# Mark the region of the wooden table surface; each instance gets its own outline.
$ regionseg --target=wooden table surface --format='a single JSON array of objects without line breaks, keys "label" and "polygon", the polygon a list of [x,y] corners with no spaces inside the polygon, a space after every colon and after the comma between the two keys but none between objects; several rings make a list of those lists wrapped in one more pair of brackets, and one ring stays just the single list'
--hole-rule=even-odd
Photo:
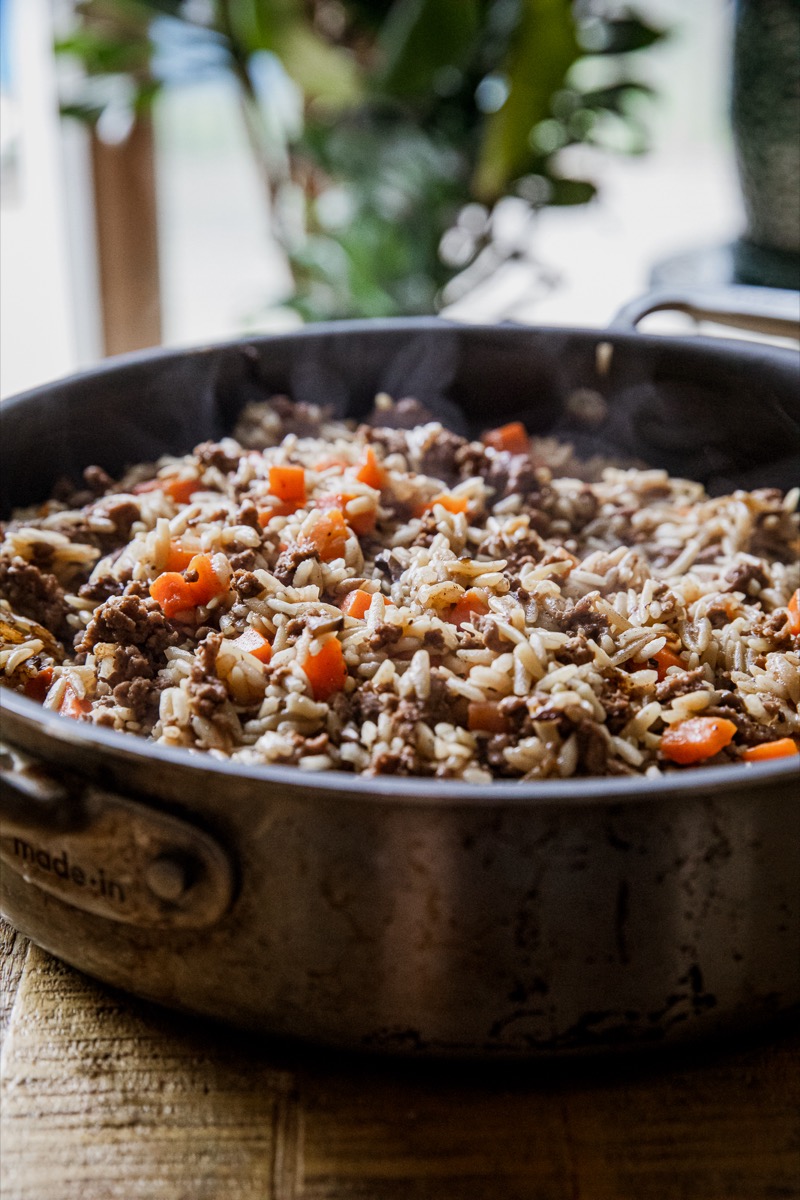
[{"label": "wooden table surface", "polygon": [[111,991],[57,961],[1,924],[3,977],[2,1138],[2,1200],[452,1200],[796,1200],[800,1195],[800,1031],[794,1022],[739,1042],[653,1057],[578,1064],[469,1066],[376,1060],[263,1041],[170,1013]]}]

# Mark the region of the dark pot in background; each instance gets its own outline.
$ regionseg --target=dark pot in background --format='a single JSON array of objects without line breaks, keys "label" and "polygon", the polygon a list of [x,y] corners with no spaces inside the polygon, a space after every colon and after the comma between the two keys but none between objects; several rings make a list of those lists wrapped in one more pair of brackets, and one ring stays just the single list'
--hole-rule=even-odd
[{"label": "dark pot in background", "polygon": [[747,223],[744,235],[734,246],[734,264],[738,282],[788,288],[800,288],[800,2],[796,0],[737,0],[733,50],[731,118],[740,182]]}]

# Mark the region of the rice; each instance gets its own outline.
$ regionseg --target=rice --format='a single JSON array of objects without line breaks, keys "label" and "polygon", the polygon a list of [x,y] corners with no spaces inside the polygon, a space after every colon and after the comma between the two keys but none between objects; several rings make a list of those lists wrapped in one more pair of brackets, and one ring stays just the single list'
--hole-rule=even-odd
[{"label": "rice", "polygon": [[[432,776],[478,782],[599,775],[655,775],[694,764],[747,761],[758,754],[791,753],[800,737],[799,490],[762,489],[711,498],[700,485],[656,470],[577,462],[570,446],[545,437],[505,450],[498,436],[468,443],[425,417],[412,429],[394,428],[395,406],[382,395],[374,425],[357,427],[282,399],[247,406],[233,437],[198,446],[192,454],[135,466],[100,491],[18,512],[4,528],[0,557],[0,679],[9,686],[74,719],[247,764],[292,764],[301,770]],[[700,734],[689,758],[671,748],[691,731]]]}]

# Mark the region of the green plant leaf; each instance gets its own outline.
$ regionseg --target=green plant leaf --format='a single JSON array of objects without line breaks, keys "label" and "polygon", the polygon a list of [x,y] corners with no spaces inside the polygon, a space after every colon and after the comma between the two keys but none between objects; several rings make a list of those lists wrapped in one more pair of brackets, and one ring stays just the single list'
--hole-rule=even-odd
[{"label": "green plant leaf", "polygon": [[511,41],[506,62],[500,65],[509,85],[508,98],[500,109],[487,118],[473,188],[475,195],[486,203],[492,203],[505,193],[512,181],[530,170],[534,155],[529,139],[532,128],[550,116],[550,98],[563,84],[568,70],[579,54],[571,6],[568,0],[522,0],[519,24]]},{"label": "green plant leaf", "polygon": [[479,30],[479,8],[477,0],[395,0],[381,28],[377,48],[385,63],[374,81],[380,90],[403,97],[429,95],[435,88],[437,74],[445,68],[461,68],[472,53]]},{"label": "green plant leaf", "polygon": [[294,20],[275,32],[274,47],[287,72],[301,88],[309,102],[321,101],[333,108],[356,103],[362,92],[361,78],[355,59],[347,49],[327,43],[303,20]]},{"label": "green plant leaf", "polygon": [[56,42],[55,49],[56,54],[71,55],[80,60],[89,75],[121,74],[144,74],[148,73],[152,52],[152,47],[146,35],[136,39],[121,39],[88,28],[76,31],[72,36]]},{"label": "green plant leaf", "polygon": [[548,200],[549,204],[561,206],[579,205],[589,202],[597,193],[597,186],[588,181],[560,178],[551,178],[551,188]]},{"label": "green plant leaf", "polygon": [[627,81],[611,86],[584,92],[581,96],[581,103],[583,107],[593,109],[605,109],[617,113],[625,112],[630,101],[640,98],[652,98],[655,94],[654,89],[647,85],[632,81]]},{"label": "green plant leaf", "polygon": [[615,19],[592,19],[584,24],[581,42],[587,52],[603,54],[626,54],[647,48],[664,39],[667,35],[666,31],[634,17]]}]

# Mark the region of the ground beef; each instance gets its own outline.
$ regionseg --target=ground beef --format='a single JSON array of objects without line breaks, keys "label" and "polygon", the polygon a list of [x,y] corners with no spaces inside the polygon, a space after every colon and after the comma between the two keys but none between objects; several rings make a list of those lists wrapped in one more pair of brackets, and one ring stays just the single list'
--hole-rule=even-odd
[{"label": "ground beef", "polygon": [[509,772],[509,768],[505,753],[508,748],[514,744],[514,740],[507,734],[499,733],[482,740],[481,753],[482,760],[491,768],[495,774],[504,775]]},{"label": "ground beef", "polygon": [[428,511],[421,517],[419,529],[410,545],[413,547],[429,547],[438,533],[438,519],[433,511]]},{"label": "ground beef", "polygon": [[628,687],[620,672],[617,678],[606,678],[598,696],[606,713],[606,725],[609,731],[614,734],[619,734],[636,712]]},{"label": "ground beef", "polygon": [[404,774],[405,772],[401,770],[400,756],[391,752],[383,751],[374,758],[367,774],[382,775],[387,775]]},{"label": "ground beef", "polygon": [[578,748],[578,760],[582,773],[589,775],[596,775],[605,774],[609,756],[610,747],[608,739],[603,730],[597,723],[588,718],[583,718],[576,723],[575,732]]},{"label": "ground beef", "polygon": [[423,636],[423,644],[426,648],[441,652],[445,650],[446,644],[443,632],[439,629],[432,629],[425,632]]},{"label": "ground beef", "polygon": [[286,397],[274,397],[269,404],[281,419],[282,435],[294,434],[298,437],[315,437],[319,435],[321,426],[331,417],[331,408],[325,408],[312,404],[301,402],[292,402]]},{"label": "ground beef", "polygon": [[96,510],[105,517],[112,521],[115,527],[115,540],[119,542],[121,546],[128,542],[133,524],[141,518],[141,512],[139,506],[133,501],[125,499],[115,499],[97,506]]},{"label": "ground beef", "polygon": [[495,500],[514,494],[519,494],[530,498],[537,490],[537,482],[536,469],[529,455],[525,454],[509,454],[504,452],[493,459],[491,468],[486,480],[487,485],[495,490]]},{"label": "ground beef", "polygon": [[655,693],[656,699],[663,704],[671,702],[675,698],[699,690],[707,686],[704,668],[698,667],[690,671],[673,672],[668,675],[660,682],[656,684]]},{"label": "ground beef", "polygon": [[233,572],[250,572],[255,565],[257,557],[255,552],[251,547],[244,550],[231,554],[229,559]]},{"label": "ground beef", "polygon": [[368,682],[354,692],[352,697],[355,713],[360,721],[370,720],[375,722],[383,712],[393,713],[397,708],[399,701],[397,695],[393,692],[384,692],[378,691]]},{"label": "ground beef", "polygon": [[264,591],[264,586],[256,575],[249,570],[235,569],[231,581],[231,589],[235,591],[241,599],[249,599],[259,595]]},{"label": "ground beef", "polygon": [[117,645],[114,650],[113,667],[111,674],[103,676],[104,680],[113,690],[117,685],[139,678],[146,680],[151,679],[155,673],[153,665],[140,648],[134,645]]},{"label": "ground beef", "polygon": [[459,471],[460,480],[476,477],[485,478],[490,468],[490,461],[484,445],[478,441],[464,442],[456,454],[456,465]]},{"label": "ground beef", "polygon": [[[431,773],[431,764],[421,762],[414,746],[408,743],[398,754],[391,752],[383,751],[375,757],[367,774],[408,776],[413,775],[425,775]],[[438,769],[436,773],[446,776],[450,773],[446,770]]]},{"label": "ground beef", "polygon": [[[726,573],[725,578],[730,583],[726,591],[733,592],[740,592],[746,595],[757,595],[760,590],[769,585],[769,581],[763,569],[759,564],[746,562],[737,564]],[[752,589],[752,583],[758,586]]]},{"label": "ground beef", "polygon": [[401,399],[389,409],[381,409],[376,407],[367,418],[367,424],[371,426],[380,426],[382,430],[411,430],[418,426],[426,424],[435,419],[433,413],[414,397],[406,397]]},{"label": "ground beef", "polygon": [[236,524],[248,526],[261,532],[260,517],[259,511],[252,499],[245,499],[242,503],[236,515]]},{"label": "ground beef", "polygon": [[402,627],[384,622],[378,624],[368,637],[368,643],[371,649],[375,650],[379,650],[392,645],[401,639],[403,635],[403,631]]},{"label": "ground beef", "polygon": [[159,680],[137,676],[123,681],[116,685],[113,691],[113,696],[116,703],[131,710],[133,719],[142,725],[152,725],[157,718],[159,702],[162,686]]},{"label": "ground beef", "polygon": [[498,709],[505,719],[513,724],[515,730],[518,734],[521,729],[525,728],[525,736],[529,735],[532,731],[527,702],[524,697],[514,696],[508,696],[499,701]]},{"label": "ground beef", "polygon": [[589,645],[585,634],[581,629],[575,636],[558,649],[557,657],[567,663],[582,665],[593,661],[594,651]]},{"label": "ground beef", "polygon": [[282,583],[291,585],[298,567],[305,561],[311,559],[319,559],[316,549],[309,544],[295,543],[280,553],[272,573]]},{"label": "ground beef", "polygon": [[436,435],[422,453],[419,466],[420,471],[424,474],[443,481],[450,486],[459,479],[459,469],[457,463],[458,454],[465,444],[465,439],[443,428]]},{"label": "ground beef", "polygon": [[194,454],[202,465],[215,468],[224,474],[232,473],[237,469],[243,450],[231,439],[227,439],[222,443],[217,443],[213,441],[207,441],[195,447]]},{"label": "ground beef", "polygon": [[216,671],[216,662],[222,643],[222,635],[212,630],[197,647],[196,660],[192,667],[188,685],[188,689],[193,709],[200,716],[212,721],[218,709],[227,702],[227,691],[224,684],[218,677]]},{"label": "ground beef", "polygon": [[69,634],[69,626],[66,619],[70,609],[65,600],[64,592],[55,576],[42,571],[37,565],[28,562],[20,556],[11,557],[1,556],[0,561],[0,594],[18,614],[36,621],[62,640]]},{"label": "ground beef", "polygon": [[360,425],[357,432],[366,442],[381,448],[385,456],[392,454],[408,455],[408,445],[405,433],[401,430]]},{"label": "ground beef", "polygon": [[96,465],[92,465],[87,467],[83,472],[83,478],[87,487],[93,495],[98,496],[105,494],[110,488],[114,486],[114,482],[110,475],[102,468]]},{"label": "ground beef", "polygon": [[80,597],[99,602],[105,601],[111,597],[121,595],[124,591],[131,576],[119,578],[109,572],[89,581],[81,585],[77,593]]},{"label": "ground beef", "polygon": [[496,619],[491,616],[474,616],[472,622],[475,627],[482,635],[484,644],[495,653],[500,654],[513,650],[513,645],[498,628]]},{"label": "ground beef", "polygon": [[164,651],[179,641],[180,635],[172,626],[155,600],[134,595],[124,595],[119,597],[111,597],[97,608],[86,629],[76,639],[75,648],[78,653],[90,652],[98,643],[116,643],[125,647],[138,647],[155,669],[165,662]]},{"label": "ground beef", "polygon": [[546,547],[540,535],[533,529],[528,529],[520,537],[506,538],[500,532],[491,534],[478,546],[477,554],[494,559],[505,559],[509,570],[518,575],[521,568],[526,565],[534,565],[540,562],[546,553]]},{"label": "ground beef", "polygon": [[745,712],[741,710],[743,706],[738,696],[734,692],[722,698],[718,704],[703,710],[703,715],[711,717],[721,717],[731,721],[737,726],[737,738],[746,745],[751,746],[771,741],[777,736],[774,729],[761,725]]},{"label": "ground beef", "polygon": [[392,550],[387,549],[380,552],[376,555],[374,561],[376,569],[390,582],[395,582],[403,574],[404,566],[397,556]]},{"label": "ground beef", "polygon": [[727,624],[730,619],[731,603],[723,598],[716,598],[707,606],[706,613],[712,628],[718,629]]},{"label": "ground beef", "polygon": [[597,497],[590,487],[586,486],[570,501],[570,514],[569,518],[571,528],[574,533],[580,533],[598,515],[599,503]]},{"label": "ground beef", "polygon": [[459,703],[450,694],[445,682],[432,671],[429,694],[425,699],[411,698],[401,699],[397,709],[398,718],[413,725],[420,721],[426,722],[432,727],[441,722],[452,722]]},{"label": "ground beef", "polygon": [[189,692],[194,710],[199,716],[212,721],[218,710],[227,701],[227,694],[224,684],[218,680],[193,679],[189,683]]},{"label": "ground beef", "polygon": [[563,618],[564,632],[582,632],[585,636],[596,640],[608,627],[608,618],[603,614],[598,612],[593,608],[591,596],[585,596],[564,613]]}]

